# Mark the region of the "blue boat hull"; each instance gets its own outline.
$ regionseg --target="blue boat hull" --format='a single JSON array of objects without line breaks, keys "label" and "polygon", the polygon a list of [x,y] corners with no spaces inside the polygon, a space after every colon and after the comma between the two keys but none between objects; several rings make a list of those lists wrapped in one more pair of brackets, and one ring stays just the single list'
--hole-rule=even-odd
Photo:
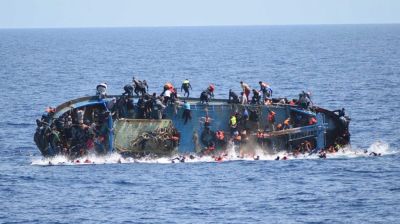
[{"label": "blue boat hull", "polygon": [[[234,114],[241,116],[245,107],[250,113],[249,119],[241,119],[238,124],[241,130],[247,130],[246,139],[240,147],[259,147],[267,151],[279,151],[284,150],[291,151],[297,149],[305,142],[309,142],[314,151],[325,149],[339,143],[343,145],[348,144],[350,140],[349,128],[349,120],[339,116],[331,111],[321,108],[315,107],[313,111],[303,110],[291,105],[275,103],[270,105],[250,105],[230,104],[225,100],[215,100],[207,104],[202,104],[196,99],[186,99],[191,105],[191,118],[186,123],[183,117],[184,109],[181,104],[169,104],[163,113],[166,120],[171,120],[173,126],[179,133],[179,138],[173,150],[166,151],[170,153],[192,153],[204,151],[211,143],[219,142],[215,137],[216,131],[223,131],[225,135],[224,142],[228,143],[233,139],[232,128],[229,123],[230,116]],[[109,114],[107,121],[108,133],[106,134],[107,140],[104,146],[108,152],[117,151],[127,153],[127,149],[121,149],[120,145],[127,145],[146,130],[136,130],[123,138],[118,137],[127,133],[111,131],[125,121],[134,122],[140,122],[140,114],[136,105],[131,105],[131,108],[122,108],[124,112],[114,114],[114,118]],[[85,97],[67,102],[57,107],[55,113],[51,115],[50,123],[63,117],[67,114],[83,108],[90,111],[90,107],[108,112],[107,103],[113,97],[119,98],[122,96],[110,96],[109,98],[100,100],[96,97]],[[306,120],[310,117],[316,117],[317,123],[310,125],[294,125],[287,129],[271,132],[267,118],[269,111],[275,111],[275,124],[282,124],[286,118]],[[46,143],[45,134],[40,138],[43,129],[35,133],[35,141],[44,156],[53,156],[55,153],[49,153],[52,146]],[[204,125],[205,116],[211,119],[210,125]],[[147,151],[143,149],[142,155],[152,153],[152,150]],[[262,131],[262,138],[258,134]],[[219,148],[226,148],[226,144]]]}]

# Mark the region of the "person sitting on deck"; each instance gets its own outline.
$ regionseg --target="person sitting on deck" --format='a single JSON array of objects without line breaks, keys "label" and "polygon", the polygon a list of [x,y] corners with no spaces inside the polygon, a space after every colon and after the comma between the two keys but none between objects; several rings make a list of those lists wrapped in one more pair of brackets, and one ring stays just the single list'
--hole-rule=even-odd
[{"label": "person sitting on deck", "polygon": [[313,116],[309,118],[309,123],[307,124],[312,125],[313,125],[317,123],[317,121],[316,117]]},{"label": "person sitting on deck", "polygon": [[260,101],[261,97],[259,92],[255,89],[252,90],[253,94],[253,95],[251,103],[254,104],[260,104]]},{"label": "person sitting on deck", "polygon": [[284,131],[286,129],[290,129],[291,127],[291,120],[289,116],[286,120],[285,118],[283,125],[284,123],[283,127]]},{"label": "person sitting on deck", "polygon": [[300,95],[299,93],[298,105],[302,108],[306,110],[310,110],[313,105],[312,101],[311,100],[311,94],[312,93],[308,92],[307,93],[303,91]]},{"label": "person sitting on deck", "polygon": [[212,98],[214,97],[214,92],[215,88],[213,84],[210,84],[208,88],[207,86],[207,89],[202,92],[200,96],[200,101],[203,105],[204,103],[208,104],[208,103],[211,99]]},{"label": "person sitting on deck", "polygon": [[229,103],[237,104],[241,102],[240,101],[238,95],[230,89],[229,91],[229,95],[228,102]]},{"label": "person sitting on deck", "polygon": [[271,105],[272,104],[272,100],[267,98],[264,100],[264,105]]},{"label": "person sitting on deck", "polygon": [[240,101],[241,104],[244,105],[248,103],[247,97],[246,96],[244,92],[241,92]]},{"label": "person sitting on deck", "polygon": [[208,88],[206,90],[207,94],[212,98],[214,98],[214,94],[215,86],[212,84],[210,84]]},{"label": "person sitting on deck", "polygon": [[200,103],[202,104],[206,103],[207,105],[209,101],[209,96],[206,91],[203,91],[200,96]]},{"label": "person sitting on deck", "polygon": [[283,129],[283,125],[279,123],[279,124],[276,125],[276,131],[284,130]]},{"label": "person sitting on deck", "polygon": [[[189,89],[189,88],[192,89],[192,87],[189,80],[187,79],[186,79],[182,82],[181,89],[181,93],[183,89],[184,91],[184,97],[185,95],[188,98],[190,94]],[[187,96],[186,95],[187,93]]]}]

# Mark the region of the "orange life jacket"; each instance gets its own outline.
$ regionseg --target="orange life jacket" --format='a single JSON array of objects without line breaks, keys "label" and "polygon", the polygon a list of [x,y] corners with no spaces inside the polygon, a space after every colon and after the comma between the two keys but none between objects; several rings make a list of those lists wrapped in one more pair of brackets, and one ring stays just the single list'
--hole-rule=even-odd
[{"label": "orange life jacket", "polygon": [[217,131],[216,134],[217,139],[219,140],[223,140],[224,138],[224,132],[222,131]]},{"label": "orange life jacket", "polygon": [[309,120],[309,125],[312,125],[317,123],[317,121],[315,117],[311,117]]},{"label": "orange life jacket", "polygon": [[275,112],[271,111],[268,115],[268,121],[272,123],[273,122],[275,121]]},{"label": "orange life jacket", "polygon": [[289,126],[290,124],[290,118],[289,118],[285,120],[284,123],[285,125]]},{"label": "orange life jacket", "polygon": [[167,82],[164,86],[164,88],[168,90],[172,90],[173,89],[173,85],[172,84],[168,82],[168,84]]},{"label": "orange life jacket", "polygon": [[241,135],[237,135],[235,138],[235,140],[240,141],[241,141]]}]

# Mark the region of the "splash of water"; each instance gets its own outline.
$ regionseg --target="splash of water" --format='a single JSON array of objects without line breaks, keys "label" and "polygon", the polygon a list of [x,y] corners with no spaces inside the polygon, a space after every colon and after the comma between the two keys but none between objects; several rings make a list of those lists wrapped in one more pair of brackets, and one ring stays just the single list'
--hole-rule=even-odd
[{"label": "splash of water", "polygon": [[[128,157],[124,157],[117,153],[113,153],[105,156],[98,156],[93,154],[72,160],[67,157],[61,155],[50,158],[34,158],[31,165],[39,165],[43,166],[56,165],[78,165],[101,164],[132,163],[157,163],[161,164],[174,163],[180,163],[184,162],[188,163],[211,162],[236,161],[241,160],[277,160],[278,156],[280,160],[311,159],[320,159],[319,154],[301,154],[296,156],[291,153],[285,152],[283,151],[275,153],[269,153],[259,148],[254,149],[251,153],[240,154],[232,145],[225,152],[218,155],[212,155],[201,156],[186,154],[175,155],[170,157],[161,157],[157,158],[151,157],[145,157],[138,159]],[[350,158],[374,156],[372,152],[382,156],[398,153],[398,150],[392,149],[386,142],[376,141],[366,149],[348,146],[339,150],[337,153],[327,153],[327,159],[334,158]]]}]

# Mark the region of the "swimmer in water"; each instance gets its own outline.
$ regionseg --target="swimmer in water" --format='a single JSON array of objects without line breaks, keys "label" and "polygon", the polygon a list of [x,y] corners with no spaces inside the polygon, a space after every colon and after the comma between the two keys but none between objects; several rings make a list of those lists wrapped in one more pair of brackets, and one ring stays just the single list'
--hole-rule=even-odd
[{"label": "swimmer in water", "polygon": [[381,156],[381,153],[378,153],[372,152],[368,155],[373,156]]}]

